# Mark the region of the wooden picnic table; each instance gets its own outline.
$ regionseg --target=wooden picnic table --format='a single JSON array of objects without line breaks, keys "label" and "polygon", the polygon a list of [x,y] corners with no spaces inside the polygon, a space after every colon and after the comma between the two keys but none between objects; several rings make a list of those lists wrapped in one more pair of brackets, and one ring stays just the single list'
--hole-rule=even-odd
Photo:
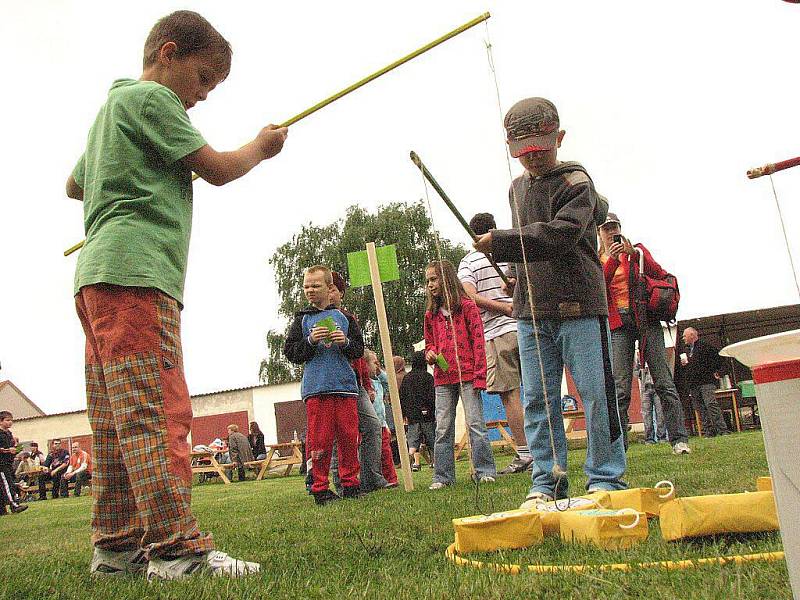
[{"label": "wooden picnic table", "polygon": [[220,464],[216,459],[215,453],[207,451],[191,451],[190,456],[192,467],[192,474],[216,473],[222,480],[226,484],[231,484],[230,480],[225,473],[225,469],[235,468],[235,464],[231,463]]},{"label": "wooden picnic table", "polygon": [[[583,410],[575,410],[573,411],[563,411],[562,415],[564,426],[566,439],[581,439],[587,436],[585,430],[577,431],[574,430],[575,422],[579,419],[586,418]],[[495,429],[500,433],[501,439],[490,442],[492,446],[505,446],[514,449],[515,445],[512,437],[508,429],[508,424],[506,420],[491,420],[486,422],[487,431]],[[462,435],[461,439],[457,444],[454,450],[455,456],[455,460],[459,460],[462,453],[469,444],[469,430],[466,430]]]},{"label": "wooden picnic table", "polygon": [[[269,471],[276,468],[285,467],[282,476],[288,476],[295,465],[301,465],[303,461],[301,449],[302,445],[300,441],[293,441],[288,443],[278,443],[267,446],[268,450],[266,458],[261,460],[251,461],[244,463],[246,467],[258,469],[256,480],[262,480]],[[281,450],[291,450],[285,457],[280,454]]]}]

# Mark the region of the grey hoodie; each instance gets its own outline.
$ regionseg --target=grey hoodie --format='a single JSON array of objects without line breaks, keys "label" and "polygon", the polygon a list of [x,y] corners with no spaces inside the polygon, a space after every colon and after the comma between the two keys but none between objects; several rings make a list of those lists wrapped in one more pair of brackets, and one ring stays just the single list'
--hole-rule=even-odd
[{"label": "grey hoodie", "polygon": [[518,226],[514,206],[515,194],[519,208],[522,235],[533,291],[536,318],[571,318],[608,315],[604,277],[597,249],[597,227],[605,218],[608,208],[607,202],[595,190],[591,179],[584,168],[577,162],[563,162],[543,176],[536,177],[527,172],[513,181],[509,194],[514,229],[492,230],[492,254],[496,261],[513,262],[512,275],[518,279],[513,298],[513,314],[515,318],[530,319],[531,315]]}]

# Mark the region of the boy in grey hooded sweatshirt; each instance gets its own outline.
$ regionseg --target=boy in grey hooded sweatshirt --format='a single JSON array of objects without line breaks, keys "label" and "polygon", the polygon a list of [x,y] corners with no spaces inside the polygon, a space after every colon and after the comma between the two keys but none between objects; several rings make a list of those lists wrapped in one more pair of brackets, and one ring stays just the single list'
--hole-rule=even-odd
[{"label": "boy in grey hooded sweatshirt", "polygon": [[[495,260],[514,263],[511,274],[518,279],[513,294],[513,317],[518,319],[518,336],[524,387],[525,432],[534,462],[532,485],[525,504],[566,496],[567,443],[561,415],[560,392],[564,365],[571,371],[585,408],[589,450],[584,467],[588,491],[624,489],[625,454],[612,374],[605,284],[597,250],[596,227],[609,208],[584,168],[578,163],[557,161],[557,150],[564,136],[555,105],[543,98],[529,98],[516,103],[504,117],[511,156],[518,158],[527,172],[513,180],[509,194],[514,228],[505,230],[495,229],[477,239],[476,250],[492,254]],[[548,427],[545,397],[550,405],[551,422]]]}]

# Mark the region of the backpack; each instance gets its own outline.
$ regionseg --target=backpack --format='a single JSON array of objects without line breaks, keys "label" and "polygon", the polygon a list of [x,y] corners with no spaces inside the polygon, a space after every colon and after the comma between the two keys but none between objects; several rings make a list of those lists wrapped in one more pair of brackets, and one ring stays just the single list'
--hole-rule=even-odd
[{"label": "backpack", "polygon": [[644,308],[649,317],[669,323],[675,322],[680,296],[677,278],[668,272],[661,280],[644,274],[644,263],[643,252],[637,248],[639,255],[639,279],[636,286],[636,300],[638,305]]}]

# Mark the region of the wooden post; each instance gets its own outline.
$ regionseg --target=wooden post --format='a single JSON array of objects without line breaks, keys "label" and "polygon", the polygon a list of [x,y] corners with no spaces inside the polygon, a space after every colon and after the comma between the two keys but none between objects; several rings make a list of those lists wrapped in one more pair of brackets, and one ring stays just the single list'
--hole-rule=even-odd
[{"label": "wooden post", "polygon": [[410,492],[414,489],[408,453],[408,448],[405,433],[396,375],[393,364],[393,354],[390,337],[375,245],[373,242],[368,242],[366,248],[375,303],[384,361],[388,378],[390,393],[392,399],[391,408],[394,419],[398,448],[401,460],[401,468],[405,492]]}]

